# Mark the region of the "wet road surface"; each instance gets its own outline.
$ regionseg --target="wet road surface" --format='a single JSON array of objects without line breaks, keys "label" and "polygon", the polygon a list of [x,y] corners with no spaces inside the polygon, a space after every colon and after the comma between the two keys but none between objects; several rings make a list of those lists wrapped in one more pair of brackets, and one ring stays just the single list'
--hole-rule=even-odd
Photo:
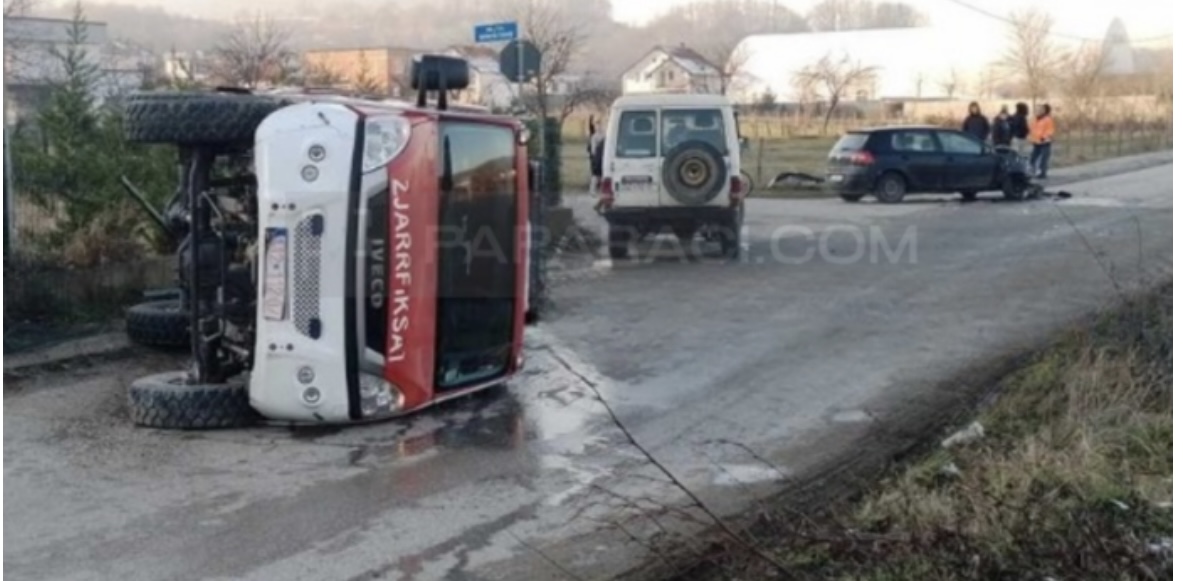
[{"label": "wet road surface", "polygon": [[5,574],[14,579],[563,579],[563,568],[590,580],[608,576],[649,555],[627,536],[648,534],[627,517],[638,506],[684,501],[631,446],[598,399],[601,395],[635,439],[722,514],[737,510],[777,488],[778,478],[803,476],[833,460],[858,454],[867,430],[933,411],[946,382],[982,359],[1021,351],[1126,289],[1171,276],[1171,164],[1071,185],[1072,200],[1010,204],[925,198],[894,206],[826,200],[752,200],[747,213],[747,247],[740,262],[726,265],[710,255],[684,261],[684,252],[665,242],[640,261],[607,267],[570,260],[554,289],[555,311],[528,336],[529,370],[512,385],[405,419],[345,429],[301,430],[274,428],[196,434],[132,429],[123,408],[125,386],[137,376],[177,365],[171,357],[148,355],[5,383]]}]

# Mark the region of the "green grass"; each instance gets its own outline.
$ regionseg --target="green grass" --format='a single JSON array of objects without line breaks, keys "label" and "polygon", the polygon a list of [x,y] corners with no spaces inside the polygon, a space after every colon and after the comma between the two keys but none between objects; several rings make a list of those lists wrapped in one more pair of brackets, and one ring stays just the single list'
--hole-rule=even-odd
[{"label": "green grass", "polygon": [[[1170,562],[1149,548],[1158,540],[1171,537],[1172,425],[1172,286],[1167,285],[1067,334],[1002,382],[997,399],[980,418],[986,436],[971,443],[935,451],[899,469],[848,504],[832,507],[828,517],[809,518],[776,507],[766,508],[760,541],[776,558],[805,579],[908,581],[916,579],[1085,579],[1108,580],[1170,578]],[[732,551],[695,579],[757,578],[763,567],[741,551]]]}]

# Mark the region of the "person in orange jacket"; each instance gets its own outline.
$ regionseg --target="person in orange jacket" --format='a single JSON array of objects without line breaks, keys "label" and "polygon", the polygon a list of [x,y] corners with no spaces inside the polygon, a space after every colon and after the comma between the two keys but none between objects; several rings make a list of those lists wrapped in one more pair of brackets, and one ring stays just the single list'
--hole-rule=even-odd
[{"label": "person in orange jacket", "polygon": [[1040,179],[1046,179],[1050,160],[1052,142],[1055,134],[1055,124],[1051,112],[1051,106],[1043,103],[1035,119],[1030,126],[1029,140],[1033,147],[1030,161],[1032,169]]}]

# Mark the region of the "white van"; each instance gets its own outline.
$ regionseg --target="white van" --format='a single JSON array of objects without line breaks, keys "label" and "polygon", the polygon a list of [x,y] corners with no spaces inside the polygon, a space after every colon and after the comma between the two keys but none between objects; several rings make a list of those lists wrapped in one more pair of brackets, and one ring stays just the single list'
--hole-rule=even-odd
[{"label": "white van", "polygon": [[628,257],[629,243],[649,234],[670,232],[687,241],[701,230],[710,239],[718,241],[725,257],[738,256],[740,231],[743,221],[743,203],[747,188],[740,167],[741,146],[735,113],[729,99],[720,95],[688,94],[636,94],[622,96],[614,102],[607,124],[603,153],[603,177],[600,183],[600,212],[608,222],[610,256],[615,259]]}]

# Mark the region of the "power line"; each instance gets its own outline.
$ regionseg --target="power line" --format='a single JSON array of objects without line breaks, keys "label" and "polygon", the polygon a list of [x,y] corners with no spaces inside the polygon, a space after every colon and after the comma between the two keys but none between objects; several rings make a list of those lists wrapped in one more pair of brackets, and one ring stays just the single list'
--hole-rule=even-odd
[{"label": "power line", "polygon": [[[962,0],[946,0],[952,3],[992,19],[1012,25],[1017,25],[1014,19],[991,12],[966,1]],[[1091,38],[1052,31],[1048,34],[1055,37],[1078,41],[1089,42],[1099,42],[1105,39]],[[1164,34],[1155,36],[1128,40],[1128,44],[1142,44],[1161,40],[1172,39],[1174,34]]]}]

